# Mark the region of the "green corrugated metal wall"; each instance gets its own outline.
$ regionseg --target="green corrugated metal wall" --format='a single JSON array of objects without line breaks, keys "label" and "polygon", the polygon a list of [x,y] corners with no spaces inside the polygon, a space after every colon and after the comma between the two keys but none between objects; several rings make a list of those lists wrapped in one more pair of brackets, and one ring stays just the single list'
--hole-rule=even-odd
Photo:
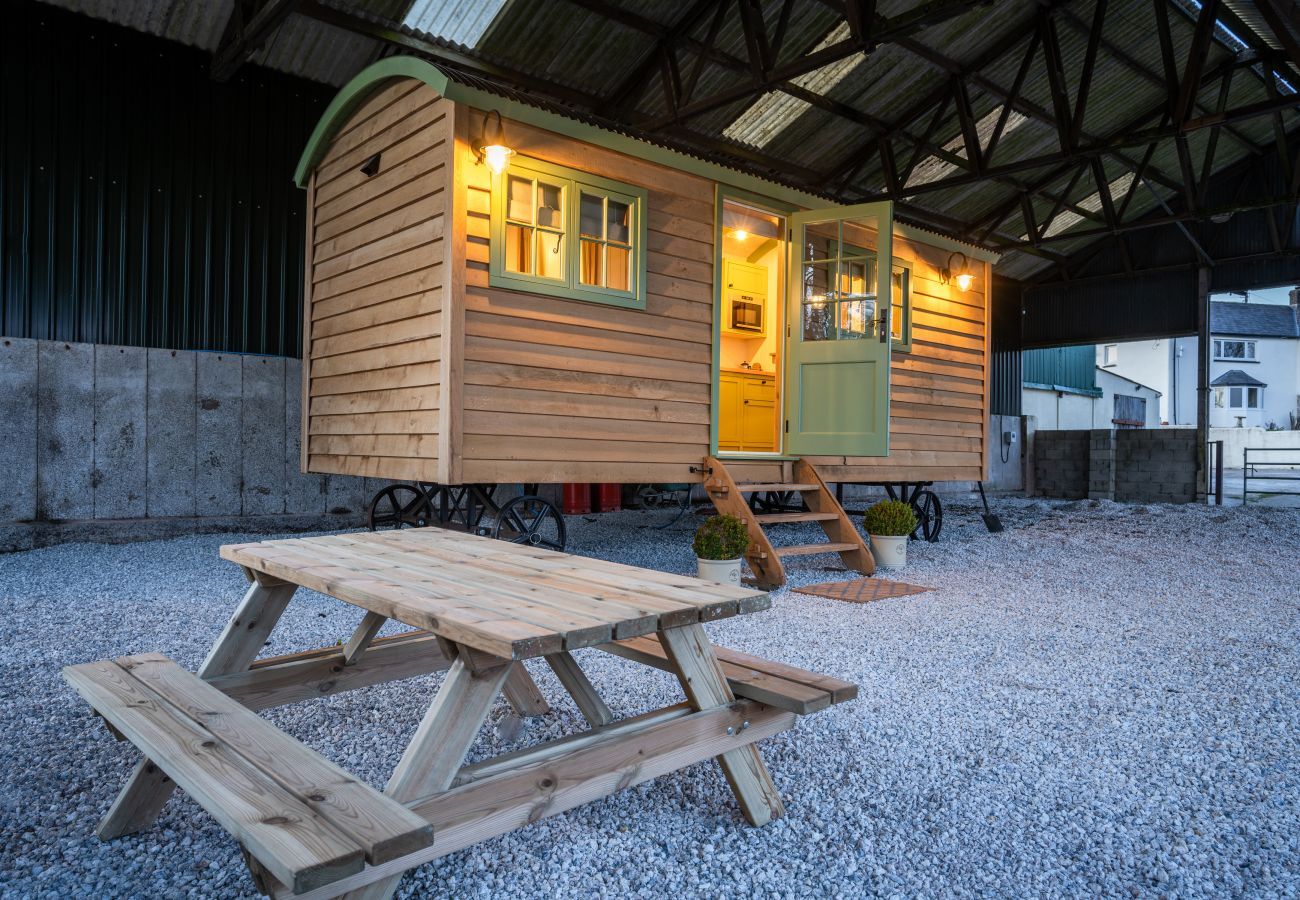
[{"label": "green corrugated metal wall", "polygon": [[1096,351],[1094,345],[1084,345],[1023,351],[1022,376],[1024,384],[1101,395],[1096,385]]},{"label": "green corrugated metal wall", "polygon": [[290,181],[297,158],[333,89],[248,66],[227,85],[210,82],[205,53],[35,3],[10,1],[0,44],[0,335],[155,347],[298,355],[300,348],[304,195]]}]

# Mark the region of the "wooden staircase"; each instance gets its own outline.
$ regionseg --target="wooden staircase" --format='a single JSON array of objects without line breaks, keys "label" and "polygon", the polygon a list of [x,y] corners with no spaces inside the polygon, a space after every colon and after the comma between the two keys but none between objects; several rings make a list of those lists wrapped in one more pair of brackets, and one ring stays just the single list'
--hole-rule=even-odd
[{"label": "wooden staircase", "polygon": [[[760,482],[737,482],[722,461],[710,456],[706,464],[708,468],[704,486],[718,513],[734,515],[746,524],[751,539],[746,558],[758,584],[771,590],[786,583],[783,558],[837,552],[846,568],[869,576],[875,569],[874,559],[857,529],[829,490],[814,466],[805,460],[793,461],[792,481]],[[826,534],[827,541],[808,544],[778,546],[773,544],[764,526],[800,522],[817,522]],[[768,492],[798,492],[802,497],[807,511],[757,514],[749,507],[748,496]]]}]

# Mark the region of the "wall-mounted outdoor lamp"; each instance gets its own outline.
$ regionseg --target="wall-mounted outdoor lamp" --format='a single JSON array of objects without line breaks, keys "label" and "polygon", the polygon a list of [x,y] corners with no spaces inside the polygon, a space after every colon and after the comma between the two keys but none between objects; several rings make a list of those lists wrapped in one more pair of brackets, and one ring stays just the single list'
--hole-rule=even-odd
[{"label": "wall-mounted outdoor lamp", "polygon": [[[968,270],[969,261],[965,254],[959,251],[954,251],[950,256],[946,267],[939,270],[940,280],[946,284],[955,284],[959,290],[964,292],[969,290],[973,284],[974,276]],[[960,256],[960,267],[954,267],[954,261]]]},{"label": "wall-mounted outdoor lamp", "polygon": [[[499,175],[508,167],[510,158],[516,153],[505,142],[503,125],[499,111],[493,110],[484,115],[482,140],[477,150],[477,158],[480,163],[485,162],[494,173]],[[495,117],[495,123],[489,127],[489,120]]]}]

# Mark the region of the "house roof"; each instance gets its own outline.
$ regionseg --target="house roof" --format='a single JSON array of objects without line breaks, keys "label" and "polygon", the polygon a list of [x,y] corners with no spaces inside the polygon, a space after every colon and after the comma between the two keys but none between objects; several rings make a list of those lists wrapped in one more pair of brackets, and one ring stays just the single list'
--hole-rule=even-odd
[{"label": "house roof", "polygon": [[1289,305],[1211,301],[1211,333],[1217,335],[1237,335],[1261,337],[1300,338],[1300,325],[1297,321],[1297,310]]},{"label": "house roof", "polygon": [[1259,380],[1239,369],[1231,369],[1211,381],[1211,386],[1243,386],[1266,387],[1266,383]]}]

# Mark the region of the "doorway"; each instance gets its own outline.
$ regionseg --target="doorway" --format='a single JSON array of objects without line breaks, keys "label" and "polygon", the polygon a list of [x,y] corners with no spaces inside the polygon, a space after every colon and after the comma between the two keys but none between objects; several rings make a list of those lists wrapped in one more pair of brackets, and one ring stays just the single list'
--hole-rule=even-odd
[{"label": "doorway", "polygon": [[736,199],[722,199],[719,248],[719,296],[715,299],[719,330],[717,413],[717,449],[720,454],[779,455],[783,449],[783,373],[785,350],[785,307],[787,258],[786,217]]}]

